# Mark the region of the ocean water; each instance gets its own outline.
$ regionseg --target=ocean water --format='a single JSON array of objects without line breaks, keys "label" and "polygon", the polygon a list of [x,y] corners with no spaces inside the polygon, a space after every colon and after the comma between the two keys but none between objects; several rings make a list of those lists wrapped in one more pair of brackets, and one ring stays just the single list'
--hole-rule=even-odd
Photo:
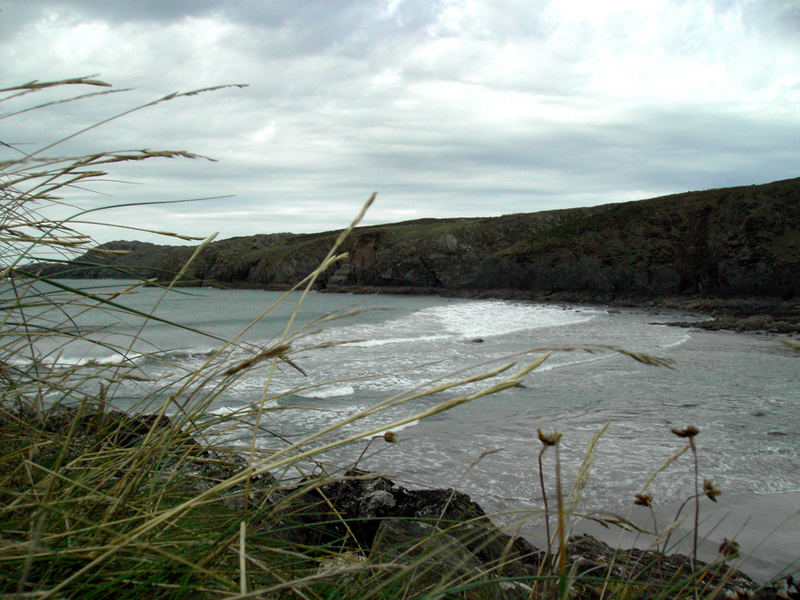
[{"label": "ocean water", "polygon": [[[113,398],[119,409],[146,410],[174,393],[179,402],[206,402],[210,415],[236,414],[237,420],[214,432],[229,444],[249,444],[255,418],[249,408],[262,405],[258,444],[270,448],[297,441],[332,424],[353,417],[380,402],[448,381],[453,382],[513,361],[520,367],[554,349],[542,366],[523,377],[523,385],[484,397],[420,421],[412,417],[444,401],[478,392],[496,380],[476,382],[409,401],[342,426],[325,439],[329,441],[384,427],[396,432],[398,443],[360,441],[317,457],[321,464],[345,466],[359,460],[359,468],[380,471],[408,486],[454,487],[468,493],[489,512],[510,513],[542,508],[536,459],[541,448],[536,429],[560,431],[563,476],[567,489],[576,476],[592,438],[609,422],[598,442],[591,473],[581,498],[581,510],[626,511],[645,480],[683,443],[669,430],[692,424],[700,429],[697,442],[701,478],[710,478],[726,493],[800,491],[800,358],[775,337],[672,327],[664,323],[701,316],[636,309],[609,310],[602,306],[552,305],[510,301],[453,299],[425,296],[310,294],[298,309],[299,293],[291,294],[275,307],[282,293],[251,290],[186,289],[167,294],[156,288],[141,288],[115,301],[181,323],[190,330],[133,317],[110,313],[71,311],[82,335],[104,342],[100,345],[78,340],[65,346],[39,341],[39,352],[58,364],[134,365],[143,380],[114,383]],[[657,475],[648,490],[658,502],[675,502],[690,495],[693,484],[693,466],[688,453]],[[280,341],[289,323],[289,364],[266,362],[226,378],[223,372]],[[672,359],[675,369],[646,365],[605,346]],[[121,289],[119,281],[79,282],[103,292]],[[553,450],[543,456],[548,486],[554,479]],[[191,380],[187,374],[203,367],[204,378]],[[410,418],[402,427],[391,423]],[[233,346],[222,343],[237,336]],[[322,468],[309,462],[307,470]]]}]

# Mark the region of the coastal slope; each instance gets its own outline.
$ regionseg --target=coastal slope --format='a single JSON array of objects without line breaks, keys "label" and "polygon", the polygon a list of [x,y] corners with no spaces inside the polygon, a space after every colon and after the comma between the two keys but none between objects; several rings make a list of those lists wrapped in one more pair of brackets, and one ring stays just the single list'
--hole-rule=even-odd
[{"label": "coastal slope", "polygon": [[[787,301],[800,297],[800,178],[766,184],[690,192],[633,202],[487,218],[429,219],[357,228],[343,246],[349,256],[323,274],[317,282],[318,289],[358,291],[372,290],[548,297],[599,302],[675,297],[703,297],[726,298],[764,297]],[[190,265],[184,278],[200,284],[276,288],[286,287],[313,271],[330,248],[338,232],[310,234],[276,234],[231,238],[208,245]],[[160,246],[138,242],[111,242],[67,265],[50,265],[44,270],[51,275],[92,278],[141,276],[166,280],[179,270],[195,249],[184,246]],[[108,250],[127,251],[127,254],[107,254]]]}]

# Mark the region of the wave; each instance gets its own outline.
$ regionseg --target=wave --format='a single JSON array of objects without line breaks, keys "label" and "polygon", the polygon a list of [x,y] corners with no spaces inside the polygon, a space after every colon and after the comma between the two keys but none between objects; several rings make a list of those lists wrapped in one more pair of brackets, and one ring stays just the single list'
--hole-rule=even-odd
[{"label": "wave", "polygon": [[328,386],[306,390],[300,392],[296,392],[295,395],[303,398],[322,399],[354,395],[355,391],[353,387],[349,385],[342,385],[340,386]]},{"label": "wave", "polygon": [[328,341],[336,339],[354,339],[359,341],[348,343],[349,347],[368,347],[456,339],[484,338],[549,327],[557,327],[585,322],[596,318],[600,311],[586,308],[573,308],[499,300],[470,300],[453,302],[420,309],[397,318],[377,323],[366,323],[330,329],[319,334],[318,341]]},{"label": "wave", "polygon": [[389,425],[382,429],[378,432],[373,435],[378,436],[382,435],[387,432],[391,431],[395,433],[411,427],[415,426],[419,424],[419,420],[415,420],[408,423],[394,427]]},{"label": "wave", "polygon": [[428,336],[395,338],[377,339],[365,340],[356,342],[348,343],[347,346],[352,347],[373,347],[394,344],[411,343],[429,341],[433,341],[442,339],[446,339],[451,336],[443,335],[430,335]]},{"label": "wave", "polygon": [[[258,409],[257,404],[241,404],[237,405],[223,405],[206,411],[206,414],[221,416],[227,416],[235,413],[239,416],[251,415],[256,413]],[[264,406],[271,406],[274,402],[267,402]]]},{"label": "wave", "polygon": [[453,335],[464,338],[487,337],[503,335],[534,329],[562,326],[586,322],[596,317],[598,311],[551,306],[498,300],[494,301],[473,301],[428,308],[420,312],[433,316],[440,321],[442,328]]},{"label": "wave", "polygon": [[[105,366],[118,365],[122,364],[133,365],[145,355],[133,352],[125,355],[119,353],[111,355],[101,356],[89,356],[85,355],[79,356],[61,356],[46,357],[41,360],[41,364],[50,369],[61,368],[65,368],[88,365]],[[8,359],[8,363],[14,366],[21,367],[26,367],[31,365],[34,361],[27,357],[21,357],[17,356]]]},{"label": "wave", "polygon": [[[182,363],[192,361],[202,361],[212,357],[217,350],[212,348],[187,349],[147,352],[131,351],[100,355],[89,352],[78,355],[54,355],[41,359],[43,363],[50,368],[82,366],[83,365],[99,365],[97,366],[124,364],[131,366],[135,364],[148,365],[154,365],[166,363]],[[31,359],[17,356],[10,359],[10,363],[16,366],[25,366],[31,364]]]},{"label": "wave", "polygon": [[230,414],[238,411],[242,411],[244,407],[240,406],[236,407],[232,406],[222,406],[217,408],[208,410],[208,414],[220,415],[222,416]]},{"label": "wave", "polygon": [[565,360],[562,362],[557,362],[554,360],[549,360],[535,370],[534,373],[539,372],[545,372],[557,369],[566,368],[584,364],[607,360],[616,356],[616,354],[611,352],[603,354],[595,354],[581,359]]},{"label": "wave", "polygon": [[661,344],[658,345],[658,348],[666,349],[676,347],[681,345],[687,342],[692,339],[691,333],[687,331],[675,341]]},{"label": "wave", "polygon": [[177,361],[199,359],[207,359],[213,356],[218,350],[217,348],[207,347],[196,347],[198,348],[187,349],[171,350],[158,354],[154,354],[155,360],[164,359],[169,359]]}]

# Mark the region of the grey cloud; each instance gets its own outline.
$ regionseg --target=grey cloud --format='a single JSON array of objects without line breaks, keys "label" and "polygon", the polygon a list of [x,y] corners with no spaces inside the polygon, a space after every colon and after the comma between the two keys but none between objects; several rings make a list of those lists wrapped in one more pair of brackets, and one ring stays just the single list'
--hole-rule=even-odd
[{"label": "grey cloud", "polygon": [[100,18],[114,22],[138,21],[169,22],[184,18],[188,16],[202,16],[218,10],[225,0],[137,0],[133,2],[98,0],[11,0],[12,10],[19,10],[21,5],[25,5],[26,11],[61,10],[69,9],[83,16],[94,18]]},{"label": "grey cloud", "polygon": [[778,34],[795,42],[800,41],[800,4],[795,0],[755,0],[748,2],[735,2],[718,0],[714,3],[723,10],[740,10],[744,20],[753,27],[759,29],[761,33],[768,35]]},{"label": "grey cloud", "polygon": [[497,180],[496,194],[504,195],[502,181],[512,172],[521,186],[509,188],[518,192],[525,184],[525,174],[529,174],[529,185],[535,188],[543,173],[569,187],[570,182],[580,181],[584,189],[604,190],[609,193],[623,186],[632,189],[655,189],[716,187],[727,181],[732,185],[797,176],[797,156],[792,150],[792,140],[800,139],[800,124],[788,125],[780,122],[763,122],[713,112],[661,112],[633,114],[627,121],[606,125],[565,127],[540,134],[499,137],[486,135],[470,137],[453,135],[446,144],[432,144],[407,152],[387,146],[365,157],[373,169],[406,176],[409,181],[424,178],[425,184],[405,184],[410,189],[436,185],[427,178],[444,178],[446,173],[458,173],[467,188],[471,179],[494,174]]},{"label": "grey cloud", "polygon": [[[421,0],[401,2],[393,15],[378,2],[222,2],[111,2],[66,0],[59,2],[12,3],[8,18],[18,26],[35,18],[43,5],[73,11],[114,24],[135,23],[134,30],[154,34],[143,43],[162,44],[153,55],[160,63],[142,65],[144,89],[125,97],[108,97],[46,110],[17,122],[5,121],[4,138],[38,142],[170,91],[202,76],[217,83],[244,80],[252,86],[167,103],[106,126],[58,149],[63,152],[125,147],[176,148],[210,154],[221,162],[161,161],[114,170],[113,178],[144,183],[140,186],[102,184],[115,201],[188,198],[233,193],[238,197],[220,202],[114,212],[133,222],[140,216],[193,231],[221,228],[223,237],[269,231],[334,229],[345,225],[373,189],[380,197],[367,222],[431,216],[472,216],[527,211],[631,199],[664,193],[757,182],[797,176],[800,123],[774,100],[766,100],[762,111],[753,110],[745,93],[717,106],[686,96],[627,99],[618,92],[586,92],[595,74],[575,67],[587,59],[585,47],[540,49],[561,24],[546,20],[540,3],[477,4],[477,11],[449,29],[442,17],[443,4]],[[217,18],[234,25],[212,52],[175,49],[157,32],[186,16]],[[770,28],[793,23],[794,3],[715,3],[720,14],[741,15],[773,50]],[[517,120],[506,119],[502,98],[505,91],[536,104],[545,99],[560,110],[557,120],[522,110]],[[692,23],[678,22],[674,39],[658,51],[705,54],[709,51]],[[530,42],[530,54],[516,72],[495,64],[499,51],[517,41]],[[437,60],[425,61],[429,42],[453,42],[452,51]],[[783,33],[774,51],[793,48],[790,33]],[[302,209],[302,218],[281,216],[281,209]],[[459,99],[426,87],[434,84],[460,95]],[[103,197],[89,196],[90,205],[106,201]],[[482,100],[470,106],[472,92]]]}]

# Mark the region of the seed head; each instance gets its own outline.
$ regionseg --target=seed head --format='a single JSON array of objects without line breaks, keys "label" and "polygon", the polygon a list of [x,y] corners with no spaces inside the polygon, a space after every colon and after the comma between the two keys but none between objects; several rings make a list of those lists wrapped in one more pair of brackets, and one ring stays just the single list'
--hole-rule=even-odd
[{"label": "seed head", "polygon": [[717,486],[716,487],[710,479],[705,479],[703,483],[703,489],[706,496],[713,501],[716,502],[717,497],[723,493]]},{"label": "seed head", "polygon": [[634,504],[642,506],[649,507],[652,505],[652,496],[649,494],[645,494],[637,493],[635,496]]},{"label": "seed head", "polygon": [[719,547],[718,551],[725,559],[725,560],[738,558],[739,554],[739,544],[734,540],[730,540],[724,537],[723,541]]},{"label": "seed head", "polygon": [[683,429],[679,429],[675,428],[671,429],[672,433],[682,438],[694,438],[699,432],[698,428],[690,425]]},{"label": "seed head", "polygon": [[392,431],[386,431],[383,435],[384,440],[388,443],[396,443],[397,441],[397,435]]},{"label": "seed head", "polygon": [[553,431],[552,433],[546,434],[540,429],[537,429],[539,439],[545,447],[558,445],[562,435],[559,431]]}]

